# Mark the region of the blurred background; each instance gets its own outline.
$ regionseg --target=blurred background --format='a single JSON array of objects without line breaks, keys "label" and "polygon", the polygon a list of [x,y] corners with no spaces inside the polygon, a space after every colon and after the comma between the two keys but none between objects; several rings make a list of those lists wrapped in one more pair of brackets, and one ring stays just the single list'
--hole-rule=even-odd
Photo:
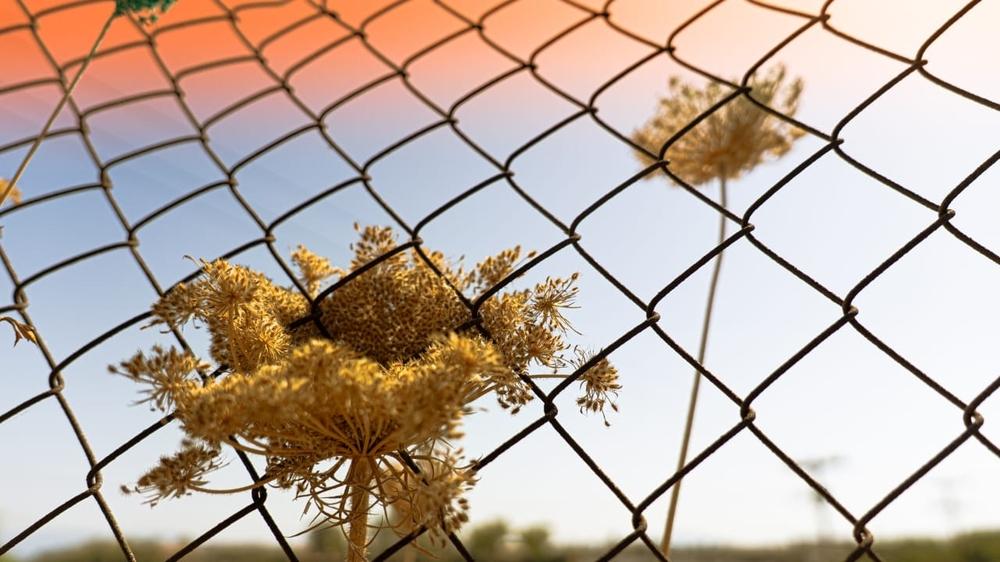
[{"label": "blurred background", "polygon": [[[655,170],[628,184],[643,168],[623,139],[650,118],[672,75],[699,86],[711,75],[737,82],[770,52],[763,69],[779,62],[805,83],[797,119],[812,129],[788,154],[730,184],[728,209],[740,217],[761,199],[751,218],[756,239],[840,298],[939,217],[937,205],[997,151],[1000,89],[997,0],[980,1],[922,51],[925,71],[983,98],[979,104],[912,71],[847,122],[848,113],[908,68],[931,36],[968,4],[951,0],[798,0],[772,1],[616,0],[290,1],[182,0],[150,28],[119,17],[20,183],[25,203],[0,210],[5,273],[0,274],[0,307],[15,304],[18,283],[49,357],[28,343],[0,350],[0,414],[48,390],[58,368],[77,429],[52,395],[0,422],[0,543],[7,543],[54,509],[59,514],[15,545],[4,560],[118,560],[122,555],[85,477],[93,465],[160,418],[142,405],[134,383],[108,374],[106,366],[172,337],[135,321],[165,289],[194,272],[189,256],[210,259],[224,254],[287,283],[280,264],[300,242],[339,265],[348,262],[355,223],[417,229],[426,246],[471,263],[512,245],[545,252],[568,239],[571,224],[580,237],[529,271],[519,284],[579,271],[581,296],[570,318],[579,334],[570,342],[598,351],[645,321],[647,313],[596,268],[597,263],[645,304],[715,246],[717,185],[686,191]],[[981,401],[982,439],[967,435],[962,409],[913,373],[922,372],[965,405],[981,396],[1000,371],[1000,267],[970,245],[940,227],[854,296],[858,322],[899,354],[893,358],[848,324],[837,329],[755,399],[756,428],[823,486],[876,536],[875,551],[886,560],[1000,560],[1000,459],[987,447],[1000,397]],[[737,432],[685,478],[675,532],[676,560],[843,560],[856,549],[853,525],[750,431]],[[591,560],[633,532],[632,514],[550,425],[544,424],[485,468],[470,498],[472,523],[460,534],[480,560]],[[620,411],[608,420],[577,415],[573,392],[558,397],[562,426],[634,505],[643,501],[674,473],[693,372],[688,360],[647,328],[610,354],[621,375]],[[742,237],[727,249],[705,367],[741,398],[844,315],[839,306]],[[57,69],[73,77],[114,5],[104,0],[0,0],[0,177],[11,178],[60,96]],[[181,439],[176,425],[165,425],[101,468],[101,497],[141,559],[163,559],[250,504],[250,495],[185,497],[152,508],[120,492]],[[990,166],[950,202],[952,224],[988,251],[1000,251],[998,171]],[[710,270],[705,265],[657,302],[658,326],[687,355],[697,350]],[[213,536],[191,559],[284,559],[262,517],[253,510]],[[514,417],[487,400],[467,421],[463,446],[471,458],[486,454],[544,414],[537,400]],[[741,422],[739,405],[706,380],[690,446],[696,456]],[[269,489],[266,505],[282,535],[292,536],[309,524],[292,494]],[[313,534],[288,539],[300,560],[336,547],[337,537]],[[643,511],[652,541],[660,541],[669,492]],[[249,477],[236,458],[212,479],[216,487],[245,484]],[[204,332],[188,328],[183,334],[196,350],[208,348]],[[880,502],[927,465],[931,467],[882,509]],[[813,161],[768,199],[761,196],[812,157]],[[620,559],[651,559],[637,542]],[[826,147],[839,124],[842,155]],[[432,213],[469,189],[473,193],[437,215]],[[591,214],[587,207],[625,183]],[[966,436],[940,463],[936,456]],[[875,172],[866,175],[843,155]]]}]

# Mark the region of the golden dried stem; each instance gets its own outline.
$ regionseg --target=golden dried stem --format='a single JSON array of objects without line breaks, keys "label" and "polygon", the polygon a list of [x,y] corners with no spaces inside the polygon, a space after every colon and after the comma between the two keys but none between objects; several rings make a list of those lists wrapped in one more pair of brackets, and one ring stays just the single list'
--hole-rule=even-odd
[{"label": "golden dried stem", "polygon": [[369,488],[371,484],[373,475],[369,460],[365,458],[360,458],[352,461],[348,474],[347,481],[350,488],[351,504],[349,519],[349,528],[347,562],[367,562],[368,530],[369,500]]},{"label": "golden dried stem", "polygon": [[13,176],[0,195],[0,206],[14,190],[32,159],[62,110],[70,99],[74,90],[91,62],[94,58],[100,46],[107,34],[115,18],[114,13],[108,17],[86,57],[82,61],[81,66],[73,79],[67,86],[64,94],[50,115],[39,134],[35,139]]},{"label": "golden dried stem", "polygon": [[[699,364],[703,366],[705,361],[710,325],[724,252],[720,251],[715,258],[703,322],[697,360]],[[688,452],[702,376],[700,371],[696,370],[692,387],[684,430],[676,470],[679,472],[686,465]],[[661,544],[661,550],[665,556],[669,557],[672,534],[681,487],[682,479],[678,479],[672,487],[665,529]],[[720,213],[720,218],[718,238],[718,245],[722,245],[726,239],[727,216]],[[725,176],[720,174],[720,192],[719,201],[721,207],[726,208],[727,204],[726,183]]]}]

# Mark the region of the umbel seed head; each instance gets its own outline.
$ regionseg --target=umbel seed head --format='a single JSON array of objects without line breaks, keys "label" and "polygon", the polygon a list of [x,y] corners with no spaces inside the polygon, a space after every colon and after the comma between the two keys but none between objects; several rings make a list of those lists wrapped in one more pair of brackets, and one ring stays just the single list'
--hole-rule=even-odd
[{"label": "umbel seed head", "polygon": [[[315,526],[367,526],[369,510],[394,508],[398,520],[385,523],[404,535],[423,526],[439,541],[468,519],[465,493],[475,484],[475,470],[450,443],[461,437],[460,424],[477,400],[491,394],[503,408],[515,412],[533,399],[529,367],[578,367],[582,364],[564,356],[571,348],[563,339],[572,329],[562,313],[574,306],[577,276],[550,278],[527,289],[497,292],[484,302],[476,319],[462,299],[475,299],[509,278],[522,260],[519,247],[488,258],[467,272],[438,253],[423,249],[398,252],[395,236],[389,228],[358,227],[359,238],[348,270],[335,269],[329,261],[300,246],[292,256],[301,290],[278,286],[261,273],[221,260],[200,263],[202,276],[175,287],[152,306],[153,324],[179,330],[188,324],[208,328],[212,366],[184,349],[154,347],[110,368],[113,372],[145,385],[143,403],[176,417],[187,436],[179,453],[164,457],[129,490],[145,494],[150,503],[195,492],[220,493],[272,485],[293,490],[316,510]],[[226,446],[264,459],[267,469],[260,481],[241,489],[213,490],[207,476],[224,464],[219,458]],[[604,359],[580,375],[581,411],[604,414],[620,388],[615,369]],[[333,291],[320,290],[332,278],[339,278]],[[224,373],[216,379],[205,375],[212,371]]]},{"label": "umbel seed head", "polygon": [[[696,186],[715,180],[734,180],[766,160],[780,157],[789,151],[794,141],[803,135],[804,131],[779,118],[740,95],[718,108],[668,147],[665,156],[673,173],[689,184]],[[666,142],[730,94],[731,90],[713,81],[700,89],[673,77],[669,80],[669,95],[661,99],[654,115],[631,135],[631,139],[645,150],[636,150],[635,155],[646,166],[658,161],[649,154],[659,154]],[[758,102],[790,117],[796,113],[803,84],[801,78],[786,83],[786,70],[779,64],[762,75],[756,75],[748,82],[749,94]]]}]

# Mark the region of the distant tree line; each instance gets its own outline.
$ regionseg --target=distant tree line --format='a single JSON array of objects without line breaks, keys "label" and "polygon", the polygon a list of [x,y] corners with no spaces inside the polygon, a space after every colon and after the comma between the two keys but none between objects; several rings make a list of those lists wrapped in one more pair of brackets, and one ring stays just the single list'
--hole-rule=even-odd
[{"label": "distant tree line", "polygon": [[[475,559],[486,562],[580,562],[596,560],[611,545],[561,546],[552,543],[549,530],[542,526],[514,529],[501,520],[475,526],[462,533],[462,542]],[[1000,531],[982,531],[959,535],[949,539],[920,538],[877,542],[875,548],[881,558],[895,562],[1000,562]],[[820,544],[801,543],[769,548],[707,547],[682,547],[672,550],[672,562],[841,562],[854,547],[849,542],[827,542]],[[114,541],[97,540],[45,551],[30,557],[3,556],[3,562],[122,562],[122,553]],[[239,545],[227,544],[214,545],[209,541],[184,558],[185,562],[286,562],[287,558],[276,545],[250,544]],[[347,544],[341,530],[331,528],[311,532],[306,546],[295,550],[301,562],[324,562],[344,559]],[[395,562],[461,562],[461,556],[450,545],[443,548],[420,542],[421,550],[406,548],[390,558]],[[129,543],[139,562],[163,561],[184,545],[151,540],[137,540]],[[615,559],[624,562],[644,562],[654,559],[644,547],[633,544]],[[382,533],[374,539],[371,552],[379,553],[398,540],[390,533]]]}]

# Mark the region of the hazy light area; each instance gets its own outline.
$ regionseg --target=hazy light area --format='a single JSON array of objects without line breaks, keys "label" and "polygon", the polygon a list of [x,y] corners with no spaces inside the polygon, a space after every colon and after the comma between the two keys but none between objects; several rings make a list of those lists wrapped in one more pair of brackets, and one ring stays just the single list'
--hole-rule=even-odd
[{"label": "hazy light area", "polygon": [[[584,114],[523,152],[521,146],[581,110],[469,33],[418,58],[408,69],[411,83],[445,111],[472,89],[508,71],[511,75],[457,106],[457,129],[513,172],[513,183],[565,225],[642,168],[628,146],[597,124],[598,119],[626,136],[649,117],[673,75],[697,84],[705,80],[660,52],[604,89],[606,82],[655,51],[611,28],[610,22],[658,44],[706,3],[690,1],[617,0],[608,19],[594,18],[536,54],[534,49],[589,15],[560,1],[519,0],[484,20],[484,34],[524,61],[532,57],[540,76],[585,105],[597,90],[595,115]],[[755,426],[795,461],[836,460],[814,475],[855,517],[865,514],[964,431],[963,412],[847,325],[824,341],[754,400]],[[992,383],[1000,370],[1000,267],[940,228],[855,296],[859,323],[966,404]],[[938,219],[938,213],[900,194],[828,151],[753,212],[754,237],[841,298],[882,262]],[[108,171],[115,203],[136,231],[137,250],[163,290],[194,271],[188,256],[212,258],[265,235],[196,140],[116,163]],[[843,127],[841,149],[857,161],[936,204],[996,152],[1000,113],[950,92],[914,71]],[[678,543],[772,544],[824,535],[851,541],[852,524],[827,505],[817,510],[812,489],[749,431],[742,431],[685,478],[675,537]],[[576,415],[575,389],[558,396],[559,422],[633,502],[639,503],[674,472],[693,368],[649,329],[612,353],[624,386],[609,428],[597,417]],[[742,238],[726,251],[706,367],[743,397],[799,350],[842,317],[842,309]],[[614,542],[632,532],[631,515],[554,429],[546,424],[485,468],[471,497],[473,522],[504,518],[516,527],[543,522],[562,543]],[[633,184],[578,223],[579,247],[646,302],[714,247],[718,212],[658,174]],[[359,175],[315,130],[304,131],[245,164],[243,158],[311,120],[279,89],[213,123],[207,141],[225,166],[237,166],[238,191],[265,225],[322,191]],[[157,292],[124,246],[41,276],[26,286],[30,315],[56,362],[148,308]],[[85,488],[89,465],[58,403],[50,397],[0,424],[0,544]],[[1000,527],[1000,460],[973,437],[867,524],[877,537],[931,535]],[[853,109],[908,67],[814,25],[771,57],[806,82],[797,119],[827,134]],[[442,125],[377,158],[367,170],[373,190],[410,225],[501,170],[464,143],[454,129]],[[3,249],[21,281],[81,252],[126,241],[125,229],[102,189],[93,188],[0,213]],[[136,384],[108,374],[107,367],[158,341],[169,346],[175,339],[138,323],[120,331],[68,364],[64,394],[99,461],[161,416],[139,405]],[[419,233],[427,246],[471,263],[514,244],[543,252],[567,237],[502,178],[431,220]],[[192,539],[251,502],[249,495],[189,497],[150,507],[117,491],[177,445],[182,431],[169,424],[102,469],[104,496],[126,536]],[[291,70],[292,91],[314,112],[392,70],[336,25],[301,26],[301,37],[269,42],[263,53],[279,74]],[[809,20],[737,0],[727,0],[675,37],[677,58],[738,82],[749,67]],[[358,164],[441,119],[395,76],[324,115],[330,136]],[[339,265],[349,260],[354,223],[394,225],[394,220],[357,181],[284,220],[274,231],[274,248],[285,260],[300,242]],[[1000,100],[999,2],[983,2],[926,49],[927,71],[986,98]],[[906,57],[914,57],[927,37],[964,6],[964,2],[835,0],[829,9],[831,26]],[[569,315],[579,333],[571,343],[599,351],[647,319],[644,312],[567,245],[516,284],[580,271],[580,307]],[[36,134],[59,97],[51,84],[4,93],[5,86],[53,74],[27,31],[1,35],[0,147]],[[95,113],[87,120],[93,147],[103,162],[173,138],[196,135],[176,97],[161,96]],[[415,0],[372,24],[368,40],[396,63],[466,25],[428,0]],[[20,184],[27,200],[70,187],[95,185],[101,178],[79,134],[45,141]],[[80,108],[170,85],[145,46],[93,65],[79,86]],[[275,82],[253,61],[183,78],[187,108],[200,120]],[[951,202],[955,226],[990,251],[1000,252],[1000,173],[994,165]],[[223,25],[180,27],[157,39],[171,73],[209,60],[248,54]],[[706,265],[658,303],[659,326],[691,355],[696,351],[710,272]],[[0,414],[48,388],[50,368],[37,348],[23,343],[11,350],[0,338]],[[486,399],[467,421],[463,446],[471,458],[487,453],[544,414],[537,400],[514,417]],[[21,555],[84,538],[112,536],[96,502],[88,497],[34,533],[12,551]],[[827,141],[807,134],[784,159],[763,165],[730,186],[729,208],[740,216],[772,186],[824,147]],[[50,17],[62,34],[40,31],[61,62],[84,55],[100,23],[91,4]],[[691,446],[696,455],[741,421],[739,407],[706,381]],[[267,506],[286,536],[307,523],[291,494],[269,489]],[[266,541],[270,535],[261,518],[251,513],[212,541]],[[288,279],[262,243],[232,258],[284,282]],[[256,43],[305,12],[245,19],[246,33]],[[355,26],[381,2],[329,2],[332,10],[344,3],[344,21]],[[217,488],[245,484],[248,473],[234,460],[212,479]],[[660,539],[669,493],[646,509],[650,537]],[[200,0],[181,0],[160,25],[200,17]],[[0,150],[0,177],[11,177],[27,148]],[[0,29],[25,20],[15,0],[0,0]],[[989,421],[1000,412],[1000,397],[981,403],[986,438],[1000,438]],[[141,37],[126,21],[116,22],[109,46]],[[345,42],[294,71],[296,61],[340,36]],[[779,5],[816,14],[824,2],[784,0]],[[0,273],[0,307],[12,304],[13,281]],[[206,333],[189,327],[183,334],[197,350],[207,350]],[[494,2],[455,2],[474,19]],[[157,216],[156,211],[201,187],[215,186]],[[62,21],[78,10],[87,30]],[[76,126],[65,111],[55,128]],[[28,1],[32,11],[54,2]]]}]

